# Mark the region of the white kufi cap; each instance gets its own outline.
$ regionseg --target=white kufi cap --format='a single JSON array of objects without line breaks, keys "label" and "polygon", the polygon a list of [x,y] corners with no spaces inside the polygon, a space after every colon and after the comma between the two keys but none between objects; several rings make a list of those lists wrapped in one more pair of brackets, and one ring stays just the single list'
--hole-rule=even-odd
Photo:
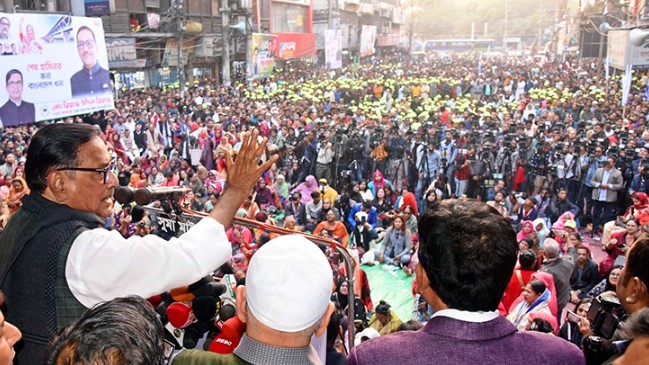
[{"label": "white kufi cap", "polygon": [[330,301],[333,278],[331,266],[322,250],[315,244],[300,235],[286,235],[273,239],[261,247],[252,257],[248,270],[246,280],[246,297],[249,309],[256,319],[265,325],[273,329],[286,332],[296,332],[304,330],[318,322],[323,316]]}]

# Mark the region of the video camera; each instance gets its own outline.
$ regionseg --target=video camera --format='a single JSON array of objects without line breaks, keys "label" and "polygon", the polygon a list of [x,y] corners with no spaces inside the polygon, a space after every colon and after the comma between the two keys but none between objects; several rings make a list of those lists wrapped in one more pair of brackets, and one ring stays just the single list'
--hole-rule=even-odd
[{"label": "video camera", "polygon": [[588,312],[587,317],[591,324],[592,330],[595,336],[599,336],[608,339],[612,337],[620,322],[620,318],[624,312],[622,307],[618,298],[612,295],[600,295],[594,299]]}]

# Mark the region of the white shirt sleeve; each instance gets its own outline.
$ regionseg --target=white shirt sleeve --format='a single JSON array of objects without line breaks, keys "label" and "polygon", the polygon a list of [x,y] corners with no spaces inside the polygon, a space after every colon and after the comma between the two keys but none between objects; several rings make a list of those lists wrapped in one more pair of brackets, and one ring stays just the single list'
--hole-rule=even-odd
[{"label": "white shirt sleeve", "polygon": [[203,219],[182,236],[167,241],[157,236],[151,234],[144,237],[135,236],[125,239],[116,231],[110,231],[100,228],[84,231],[75,239],[66,262],[66,278],[71,292],[85,307],[91,307],[101,302],[128,295],[137,295],[146,298],[196,281],[215,270],[231,257],[231,245],[221,224],[209,217]]}]

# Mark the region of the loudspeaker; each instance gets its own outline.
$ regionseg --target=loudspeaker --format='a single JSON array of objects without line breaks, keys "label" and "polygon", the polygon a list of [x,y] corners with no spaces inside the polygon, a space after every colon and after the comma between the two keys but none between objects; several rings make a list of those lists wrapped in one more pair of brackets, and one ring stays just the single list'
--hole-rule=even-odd
[{"label": "loudspeaker", "polygon": [[648,30],[636,28],[632,30],[631,30],[629,34],[629,40],[632,45],[636,47],[642,47],[645,43],[646,41],[649,37],[649,30]]}]

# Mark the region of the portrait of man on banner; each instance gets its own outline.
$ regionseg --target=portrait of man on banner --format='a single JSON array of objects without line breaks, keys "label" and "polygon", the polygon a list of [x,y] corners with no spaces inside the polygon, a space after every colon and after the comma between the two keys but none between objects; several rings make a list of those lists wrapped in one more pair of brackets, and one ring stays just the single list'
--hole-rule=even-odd
[{"label": "portrait of man on banner", "polygon": [[97,51],[97,44],[95,35],[92,29],[86,26],[81,26],[77,32],[76,39],[77,50],[80,58],[83,64],[83,68],[72,76],[70,80],[72,96],[77,97],[106,94],[112,92],[109,72],[100,66],[96,57]]},{"label": "portrait of man on banner", "polygon": [[35,107],[33,103],[29,103],[22,99],[24,84],[23,74],[18,69],[13,69],[8,71],[5,78],[5,84],[9,97],[5,104],[0,109],[0,120],[4,127],[13,126],[25,123],[35,122]]}]

